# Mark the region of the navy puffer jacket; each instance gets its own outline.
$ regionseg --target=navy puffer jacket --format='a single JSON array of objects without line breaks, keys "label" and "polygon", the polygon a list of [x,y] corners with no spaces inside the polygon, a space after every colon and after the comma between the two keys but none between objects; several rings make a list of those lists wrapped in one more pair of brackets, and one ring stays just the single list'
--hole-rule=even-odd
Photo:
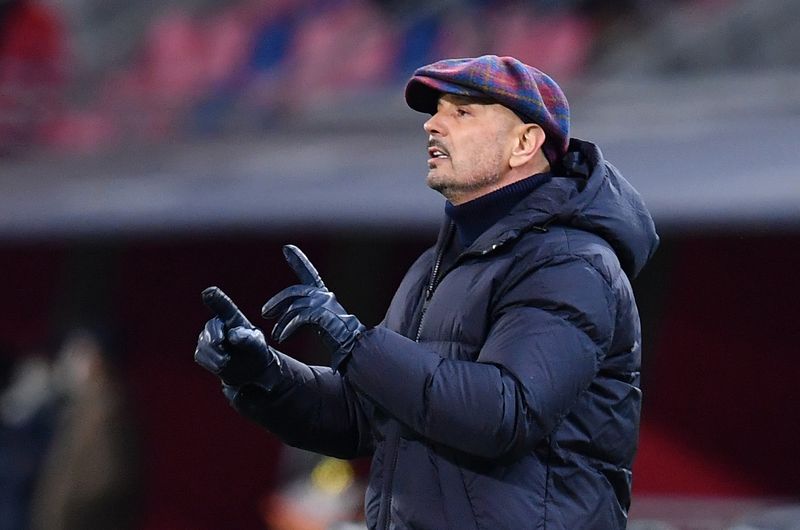
[{"label": "navy puffer jacket", "polygon": [[631,467],[637,444],[640,409],[640,323],[630,283],[655,251],[658,241],[651,218],[637,192],[602,157],[595,145],[572,139],[569,158],[576,173],[554,178],[528,195],[507,216],[486,231],[448,267],[441,267],[442,247],[451,229],[446,224],[436,246],[421,255],[402,281],[382,324],[359,338],[344,376],[282,356],[283,382],[268,394],[255,387],[243,387],[234,400],[235,408],[296,446],[344,458],[373,454],[366,500],[366,518],[370,529],[485,529],[610,530],[624,528],[630,503]]}]

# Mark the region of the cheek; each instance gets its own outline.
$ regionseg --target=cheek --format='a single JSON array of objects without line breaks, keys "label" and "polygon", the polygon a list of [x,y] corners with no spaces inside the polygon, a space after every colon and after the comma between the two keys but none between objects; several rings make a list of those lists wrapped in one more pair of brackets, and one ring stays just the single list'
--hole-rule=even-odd
[{"label": "cheek", "polygon": [[503,154],[499,132],[494,127],[485,125],[452,137],[451,163],[462,173],[495,173],[498,169],[497,165],[502,162]]},{"label": "cheek", "polygon": [[454,159],[463,162],[473,162],[480,157],[481,153],[485,148],[484,142],[477,138],[471,136],[469,137],[460,138],[456,144],[456,148],[452,154]]},{"label": "cheek", "polygon": [[464,160],[477,170],[486,171],[493,169],[497,162],[499,157],[497,150],[489,139],[484,138],[483,141],[479,141],[473,142],[462,151],[462,156]]}]

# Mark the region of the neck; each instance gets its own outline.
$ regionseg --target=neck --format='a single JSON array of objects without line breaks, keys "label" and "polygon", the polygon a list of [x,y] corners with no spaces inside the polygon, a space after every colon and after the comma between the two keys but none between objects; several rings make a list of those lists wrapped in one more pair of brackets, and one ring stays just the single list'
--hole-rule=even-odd
[{"label": "neck", "polygon": [[458,242],[462,249],[470,246],[486,230],[508,214],[524,197],[549,180],[552,176],[548,171],[522,179],[467,202],[456,205],[451,202],[446,203],[445,211],[455,224]]}]

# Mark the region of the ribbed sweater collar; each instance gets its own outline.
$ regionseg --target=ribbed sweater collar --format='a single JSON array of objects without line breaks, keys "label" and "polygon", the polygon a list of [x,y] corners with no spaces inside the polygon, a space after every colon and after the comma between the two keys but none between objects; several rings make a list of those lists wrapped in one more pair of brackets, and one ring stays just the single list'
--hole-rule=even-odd
[{"label": "ribbed sweater collar", "polygon": [[531,192],[552,178],[552,174],[549,172],[534,175],[457,206],[447,201],[445,207],[445,212],[454,223],[456,227],[457,242],[461,245],[462,249],[468,247],[485,231],[510,212],[512,208]]}]

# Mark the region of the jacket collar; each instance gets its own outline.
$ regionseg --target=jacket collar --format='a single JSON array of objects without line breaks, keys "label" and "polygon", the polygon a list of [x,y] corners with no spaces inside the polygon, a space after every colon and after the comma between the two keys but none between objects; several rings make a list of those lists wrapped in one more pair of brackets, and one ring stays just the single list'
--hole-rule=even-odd
[{"label": "jacket collar", "polygon": [[[616,169],[604,160],[599,150],[594,144],[573,139],[560,171],[549,181],[537,188],[519,202],[510,212],[482,234],[460,256],[488,254],[531,230],[546,232],[550,225],[568,226],[594,233],[608,242],[616,253],[624,270],[631,278],[635,277],[656,250],[659,241],[652,218],[638,193],[619,173]],[[445,245],[445,234],[450,233],[449,219],[443,225],[438,244]]]}]

